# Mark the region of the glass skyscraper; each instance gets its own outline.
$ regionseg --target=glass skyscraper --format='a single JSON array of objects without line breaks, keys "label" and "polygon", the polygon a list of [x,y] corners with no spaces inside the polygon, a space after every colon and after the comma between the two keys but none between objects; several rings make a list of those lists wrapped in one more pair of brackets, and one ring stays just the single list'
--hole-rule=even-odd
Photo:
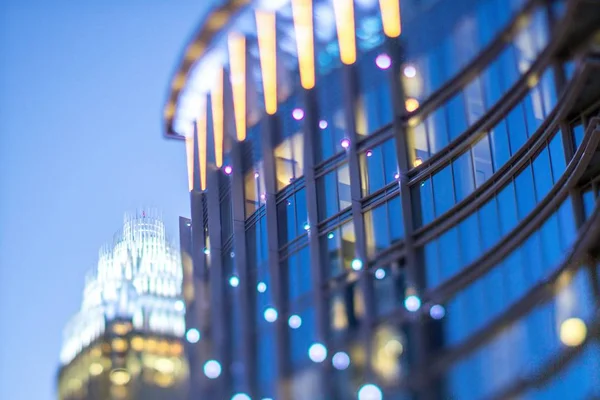
[{"label": "glass skyscraper", "polygon": [[181,218],[180,231],[187,309],[186,324],[192,340],[185,346],[190,362],[191,399],[239,400],[422,399],[587,399],[600,397],[600,269],[599,265],[600,227],[598,199],[600,178],[600,1],[586,0],[225,0],[212,9],[187,47],[171,84],[164,115],[166,137],[186,141],[192,218]]},{"label": "glass skyscraper", "polygon": [[185,333],[185,304],[182,294],[183,273],[178,250],[167,239],[163,222],[156,213],[143,212],[125,216],[123,227],[116,235],[111,245],[103,247],[99,253],[98,265],[86,278],[81,309],[67,324],[60,356],[61,364],[58,375],[58,400],[183,400],[187,398],[188,388],[188,366],[184,352],[183,337]]}]

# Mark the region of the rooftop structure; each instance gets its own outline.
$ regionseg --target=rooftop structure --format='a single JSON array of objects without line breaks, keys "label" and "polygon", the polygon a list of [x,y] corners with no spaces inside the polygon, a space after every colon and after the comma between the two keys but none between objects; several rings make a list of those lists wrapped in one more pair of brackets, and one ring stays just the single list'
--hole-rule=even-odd
[{"label": "rooftop structure", "polygon": [[[115,234],[112,244],[100,248],[98,266],[86,278],[81,309],[66,325],[60,358],[59,391],[61,399],[100,399],[112,390],[115,398],[131,399],[140,398],[141,392],[126,387],[130,379],[139,373],[134,365],[149,359],[173,367],[158,379],[165,386],[180,385],[187,369],[180,340],[185,332],[185,304],[182,297],[182,286],[183,274],[178,249],[171,244],[166,236],[163,222],[157,212],[144,211],[125,216],[122,229]],[[93,381],[115,375],[115,370],[117,376],[128,376],[127,382],[119,378],[104,381],[104,386]],[[132,361],[131,354],[138,354],[138,362]],[[155,399],[168,397],[147,397]],[[112,382],[116,389],[111,389]]]}]

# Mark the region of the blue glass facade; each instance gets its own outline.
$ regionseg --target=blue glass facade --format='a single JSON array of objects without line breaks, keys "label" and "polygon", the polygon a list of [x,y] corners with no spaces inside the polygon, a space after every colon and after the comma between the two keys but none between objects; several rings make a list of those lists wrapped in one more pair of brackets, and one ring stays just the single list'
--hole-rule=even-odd
[{"label": "blue glass facade", "polygon": [[[581,0],[459,0],[402,1],[402,36],[393,39],[384,35],[377,1],[355,1],[356,63],[341,65],[331,2],[314,0],[316,86],[308,90],[301,88],[296,58],[289,58],[286,28],[293,32],[292,11],[288,4],[277,10],[279,66],[277,113],[268,115],[263,106],[256,30],[245,31],[248,48],[248,136],[243,142],[235,141],[231,96],[226,96],[225,165],[207,164],[207,189],[192,188],[192,225],[183,228],[191,237],[182,247],[194,260],[196,294],[208,293],[210,312],[188,317],[188,326],[203,327],[205,344],[190,345],[193,398],[233,399],[242,392],[252,399],[371,399],[596,398],[600,387],[598,227],[600,112],[600,67],[592,59],[597,49],[586,42],[597,25],[600,6]],[[217,360],[224,370],[217,378],[206,376],[206,361]],[[328,41],[325,27],[333,29]]]}]

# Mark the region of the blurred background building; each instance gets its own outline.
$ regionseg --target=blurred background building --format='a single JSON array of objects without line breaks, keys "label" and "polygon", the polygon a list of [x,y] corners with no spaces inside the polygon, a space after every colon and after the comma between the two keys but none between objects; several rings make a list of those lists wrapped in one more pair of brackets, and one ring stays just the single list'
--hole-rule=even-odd
[{"label": "blurred background building", "polygon": [[185,332],[185,305],[182,299],[182,270],[178,249],[168,241],[163,223],[157,213],[143,212],[125,216],[123,228],[115,235],[112,245],[101,248],[97,266],[86,279],[81,309],[66,325],[60,358],[61,365],[58,376],[59,400],[103,400],[107,399],[146,400],[157,400],[186,399],[187,394],[188,370],[182,339]]},{"label": "blurred background building", "polygon": [[600,397],[599,268],[600,219],[598,201],[600,181],[600,2],[592,0],[227,0],[214,7],[186,48],[173,80],[164,113],[166,136],[186,142],[192,219],[181,219],[180,235],[183,257],[192,399],[362,400],[397,399],[587,399]]}]

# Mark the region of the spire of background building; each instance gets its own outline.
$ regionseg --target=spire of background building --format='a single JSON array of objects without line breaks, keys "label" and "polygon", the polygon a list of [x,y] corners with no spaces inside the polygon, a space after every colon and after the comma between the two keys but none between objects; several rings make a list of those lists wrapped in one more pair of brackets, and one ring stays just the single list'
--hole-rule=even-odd
[{"label": "spire of background building", "polygon": [[132,399],[178,399],[185,394],[187,364],[183,356],[183,347],[181,340],[185,332],[185,306],[182,296],[183,273],[178,248],[171,243],[166,235],[163,222],[158,211],[144,209],[125,215],[122,229],[114,235],[113,242],[100,248],[97,267],[86,276],[81,309],[67,324],[60,356],[61,366],[59,373],[59,398],[63,400],[82,399],[104,399],[108,393],[115,398]]}]

